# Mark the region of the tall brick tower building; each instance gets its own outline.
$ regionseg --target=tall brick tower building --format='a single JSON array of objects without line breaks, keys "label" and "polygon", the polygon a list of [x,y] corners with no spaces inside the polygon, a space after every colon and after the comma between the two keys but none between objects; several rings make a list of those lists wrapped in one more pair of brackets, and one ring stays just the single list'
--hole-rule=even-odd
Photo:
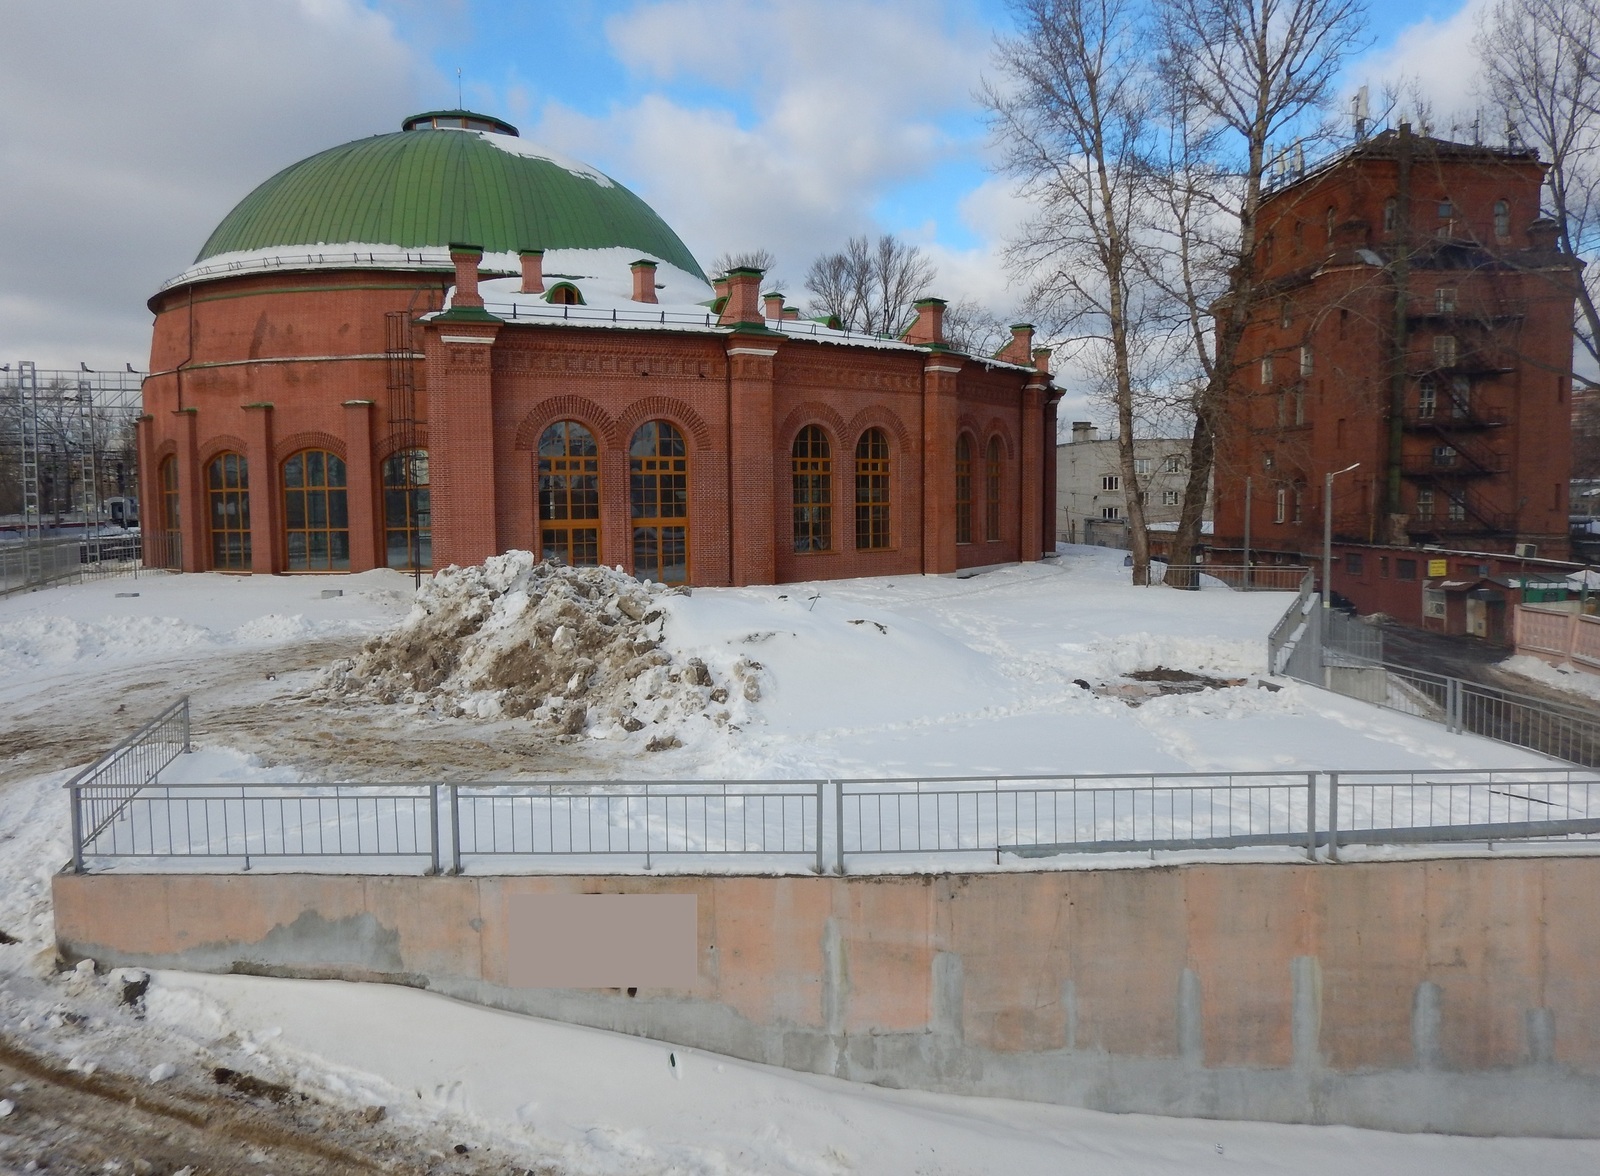
[{"label": "tall brick tower building", "polygon": [[457,109],[411,116],[400,129],[323,151],[267,179],[221,222],[192,264],[150,299],[156,317],[139,440],[146,495],[146,559],[181,571],[320,572],[474,564],[512,548],[577,565],[610,564],[662,582],[717,585],[931,572],[1038,558],[1053,547],[1055,388],[1025,324],[996,356],[964,356],[944,342],[940,299],[918,301],[915,325],[900,339],[861,335],[803,319],[751,269],[708,280],[682,241],[639,197],[593,168],[527,141],[500,119]]},{"label": "tall brick tower building", "polygon": [[1541,557],[1567,554],[1573,301],[1579,262],[1557,251],[1555,225],[1539,214],[1543,166],[1533,151],[1463,144],[1417,135],[1404,123],[1280,184],[1263,200],[1258,264],[1266,293],[1246,334],[1218,455],[1215,547],[1220,559],[1243,554],[1248,486],[1254,559],[1297,563],[1321,552],[1325,475],[1360,464],[1335,479],[1331,517],[1336,543],[1391,547],[1434,546],[1496,553],[1533,543]]}]

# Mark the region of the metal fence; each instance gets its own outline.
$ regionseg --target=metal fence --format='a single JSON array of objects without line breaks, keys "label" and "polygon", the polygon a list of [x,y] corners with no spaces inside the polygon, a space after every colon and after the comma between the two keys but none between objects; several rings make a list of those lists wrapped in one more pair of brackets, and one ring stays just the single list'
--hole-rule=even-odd
[{"label": "metal fence", "polygon": [[38,541],[27,539],[0,543],[0,595],[47,586],[121,576],[137,576],[141,568],[141,539],[138,533],[81,537],[49,537]]},{"label": "metal fence", "polygon": [[1197,564],[1168,564],[1158,560],[1150,560],[1143,583],[1144,587],[1162,585],[1187,589],[1225,586],[1236,591],[1297,591],[1310,569],[1301,566]]},{"label": "metal fence", "polygon": [[836,782],[836,867],[843,874],[848,856],[969,853],[1031,857],[1070,853],[1292,845],[1314,846],[1317,773],[1252,772],[981,777],[846,780]]},{"label": "metal fence", "polygon": [[125,816],[129,806],[142,790],[158,781],[160,772],[181,754],[191,750],[188,696],[178,700],[99,759],[79,772],[65,785],[71,800],[74,869],[82,870],[84,845],[91,844]]},{"label": "metal fence", "polygon": [[1474,770],[1350,771],[1329,773],[1328,836],[1329,857],[1337,859],[1339,845],[1413,845],[1444,842],[1545,841],[1583,840],[1600,835],[1600,780],[1589,773],[1552,769],[1503,771]]}]

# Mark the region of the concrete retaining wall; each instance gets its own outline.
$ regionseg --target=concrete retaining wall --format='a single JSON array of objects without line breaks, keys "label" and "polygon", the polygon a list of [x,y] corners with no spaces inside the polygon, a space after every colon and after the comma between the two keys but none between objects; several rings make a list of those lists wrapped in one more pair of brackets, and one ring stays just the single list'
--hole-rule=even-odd
[{"label": "concrete retaining wall", "polygon": [[[486,1005],[660,1039],[778,1065],[888,1085],[1030,1099],[1106,1110],[1484,1134],[1600,1137],[1600,858],[1572,857],[1314,865],[1203,865],[1115,870],[896,877],[384,877],[289,875],[58,875],[54,890],[58,942],[68,960],[91,956],[104,964],[376,980],[411,984]],[[698,980],[688,989],[533,990],[508,984],[508,907],[512,896],[566,893],[692,893],[697,897]]]}]

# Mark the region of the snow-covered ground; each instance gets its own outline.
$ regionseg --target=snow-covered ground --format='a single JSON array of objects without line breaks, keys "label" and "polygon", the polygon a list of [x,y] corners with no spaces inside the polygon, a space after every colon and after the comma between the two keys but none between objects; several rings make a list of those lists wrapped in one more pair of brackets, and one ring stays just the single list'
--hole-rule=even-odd
[{"label": "snow-covered ground", "polygon": [[[677,711],[639,732],[609,725],[576,735],[541,735],[524,719],[466,719],[419,703],[338,703],[316,693],[321,671],[409,613],[412,580],[386,571],[346,577],[141,576],[0,599],[0,929],[20,941],[0,948],[0,1036],[130,1073],[177,1067],[163,1082],[183,1083],[214,1064],[249,1069],[336,1103],[386,1105],[393,1120],[426,1124],[574,1172],[1187,1172],[1212,1163],[1252,1171],[1596,1171],[1600,1143],[1395,1136],[1345,1129],[1143,1119],[1008,1102],[866,1088],[472,1007],[400,988],[158,974],[142,1022],[111,999],[105,980],[50,973],[49,877],[68,856],[63,780],[182,692],[192,695],[199,754],[183,770],[238,780],[597,778],[785,778],[992,773],[1529,766],[1537,756],[1292,684],[1276,693],[1246,685],[1128,703],[1087,690],[1157,666],[1241,679],[1264,671],[1265,637],[1289,596],[1128,588],[1119,553],[1069,547],[1060,561],[963,579],[907,577],[662,595],[662,645],[725,680],[741,660],[760,662],[759,697],[718,722],[707,710]],[[648,742],[669,731],[679,747],[647,752]]]}]

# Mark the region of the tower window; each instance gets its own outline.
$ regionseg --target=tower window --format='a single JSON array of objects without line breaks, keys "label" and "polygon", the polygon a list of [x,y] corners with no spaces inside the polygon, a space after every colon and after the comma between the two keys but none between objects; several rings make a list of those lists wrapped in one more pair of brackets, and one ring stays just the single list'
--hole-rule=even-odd
[{"label": "tower window", "polygon": [[1497,239],[1504,240],[1509,238],[1511,233],[1510,210],[1508,202],[1502,199],[1495,202],[1493,206],[1493,223],[1494,233]]}]

